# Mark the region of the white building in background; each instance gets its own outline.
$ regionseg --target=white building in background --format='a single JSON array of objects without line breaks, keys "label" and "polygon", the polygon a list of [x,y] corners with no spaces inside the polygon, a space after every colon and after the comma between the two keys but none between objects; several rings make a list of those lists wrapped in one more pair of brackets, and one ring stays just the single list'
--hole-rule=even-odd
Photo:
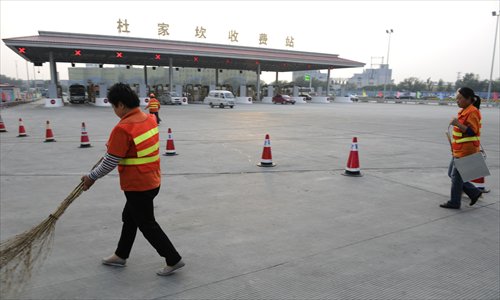
[{"label": "white building in background", "polygon": [[372,69],[366,69],[361,73],[356,74],[348,80],[348,83],[356,85],[357,88],[361,88],[367,86],[376,86],[386,84],[390,84],[392,81],[392,69],[389,69],[387,64],[380,64],[380,68],[376,69],[370,68]]}]

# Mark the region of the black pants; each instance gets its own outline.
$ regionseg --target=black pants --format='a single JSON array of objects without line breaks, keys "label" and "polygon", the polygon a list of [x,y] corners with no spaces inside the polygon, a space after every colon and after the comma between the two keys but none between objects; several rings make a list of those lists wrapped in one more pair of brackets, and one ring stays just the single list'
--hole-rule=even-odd
[{"label": "black pants", "polygon": [[127,200],[122,215],[123,226],[119,242],[115,254],[125,260],[129,257],[137,232],[138,227],[150,244],[155,248],[159,255],[165,258],[167,265],[172,266],[182,259],[167,236],[156,221],[154,215],[153,199],[159,193],[160,187],[146,191],[135,192],[129,191],[125,191],[125,195]]},{"label": "black pants", "polygon": [[158,124],[160,124],[161,120],[159,116],[159,112],[151,112],[149,113],[155,115],[157,123]]}]

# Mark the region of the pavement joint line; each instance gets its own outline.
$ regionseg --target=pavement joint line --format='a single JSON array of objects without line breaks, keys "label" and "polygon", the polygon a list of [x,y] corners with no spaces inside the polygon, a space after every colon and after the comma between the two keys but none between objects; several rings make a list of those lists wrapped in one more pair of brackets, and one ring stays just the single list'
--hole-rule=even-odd
[{"label": "pavement joint line", "polygon": [[[290,260],[259,269],[236,275],[200,285],[186,289],[182,291],[176,292],[172,294],[168,294],[157,297],[151,299],[161,299],[167,297],[171,297],[189,291],[219,283],[229,280],[271,269],[282,266],[294,261],[300,260],[304,260],[321,254],[338,250],[353,246],[388,236],[394,234],[403,232],[409,230],[432,223],[438,221],[448,218],[453,217],[460,214],[468,212],[460,210],[454,213],[441,217],[424,222],[381,234],[372,237],[349,243],[344,245],[323,250],[309,255],[298,257],[292,260]],[[477,207],[478,210],[480,207]]]},{"label": "pavement joint line", "polygon": [[[161,176],[188,176],[211,175],[226,175],[249,174],[274,173],[292,173],[315,172],[332,172],[345,171],[345,168],[334,168],[330,169],[300,169],[278,170],[269,170],[243,171],[212,172],[202,172],[198,173],[194,172],[178,173],[162,173]],[[36,177],[53,176],[79,176],[86,173],[84,170],[80,173],[12,173],[0,173],[0,177],[4,176],[5,177],[30,176]],[[380,171],[389,170],[416,170],[439,169],[446,169],[449,167],[443,167],[436,166],[432,167],[403,167],[381,168],[366,168],[362,170]],[[117,176],[117,174],[111,173],[106,176]],[[491,170],[495,167],[490,167]],[[378,176],[373,176],[378,178]]]}]

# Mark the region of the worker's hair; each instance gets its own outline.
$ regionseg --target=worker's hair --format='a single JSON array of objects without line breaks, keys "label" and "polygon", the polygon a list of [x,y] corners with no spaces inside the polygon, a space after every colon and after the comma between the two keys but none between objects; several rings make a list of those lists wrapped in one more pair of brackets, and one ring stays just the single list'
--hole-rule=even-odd
[{"label": "worker's hair", "polygon": [[121,102],[125,107],[132,108],[139,107],[140,101],[136,93],[131,89],[129,85],[122,83],[115,83],[109,90],[107,96],[109,102],[115,106],[116,106]]},{"label": "worker's hair", "polygon": [[474,91],[471,88],[467,87],[463,87],[459,89],[458,90],[459,95],[460,94],[465,98],[471,101],[474,106],[479,109],[480,107],[481,102],[481,98],[479,96],[475,95]]}]

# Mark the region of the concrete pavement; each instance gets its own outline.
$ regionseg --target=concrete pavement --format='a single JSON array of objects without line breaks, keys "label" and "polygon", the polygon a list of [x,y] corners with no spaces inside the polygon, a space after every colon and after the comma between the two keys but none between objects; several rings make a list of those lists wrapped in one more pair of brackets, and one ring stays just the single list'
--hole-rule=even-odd
[{"label": "concrete pavement", "polygon": [[[493,175],[485,179],[491,191],[472,208],[465,197],[460,211],[438,208],[439,204],[448,200],[450,187],[447,171],[450,155],[444,132],[450,119],[457,114],[458,107],[446,106],[363,103],[294,105],[240,105],[232,109],[210,109],[205,105],[162,106],[160,134],[164,153],[168,127],[172,128],[178,156],[162,158],[162,189],[155,201],[157,220],[183,256],[186,266],[172,276],[160,277],[154,273],[164,262],[139,233],[126,269],[101,266],[100,259],[114,252],[121,227],[121,213],[125,199],[119,188],[116,170],[99,181],[72,204],[58,222],[51,253],[26,286],[22,299],[487,299],[499,299],[500,255],[500,208],[499,204],[500,114],[498,108],[482,108],[483,124],[482,143],[488,154],[487,162]],[[1,241],[30,228],[49,215],[78,183],[81,176],[102,156],[110,130],[118,120],[110,108],[70,105],[56,109],[43,108],[43,101],[2,109],[1,114],[9,132],[0,134]],[[361,170],[364,176],[359,178],[341,176],[348,158],[351,138],[358,136]],[[266,169],[258,166],[266,132],[270,134],[273,158],[278,167]],[[79,149],[81,121],[85,121],[92,148]],[[45,120],[50,120],[57,143],[45,143]],[[22,117],[29,137],[17,138],[17,120]]]}]

